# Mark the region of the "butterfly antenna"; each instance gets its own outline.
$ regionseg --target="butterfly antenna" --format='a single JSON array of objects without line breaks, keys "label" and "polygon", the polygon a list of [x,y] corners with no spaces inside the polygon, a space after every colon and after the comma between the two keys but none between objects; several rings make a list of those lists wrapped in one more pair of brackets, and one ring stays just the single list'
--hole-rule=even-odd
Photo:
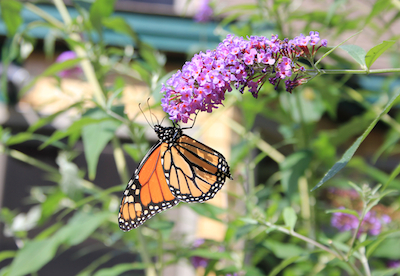
[{"label": "butterfly antenna", "polygon": [[147,101],[148,108],[150,112],[151,116],[150,115],[151,119],[151,120],[154,126],[154,122],[152,118],[154,117],[156,120],[158,125],[160,125],[160,124],[157,117],[152,113],[151,108],[149,102],[150,98],[148,98]]},{"label": "butterfly antenna", "polygon": [[153,125],[155,124],[150,124],[146,116],[141,107],[141,103],[139,103],[138,107],[139,105],[139,108],[144,116],[144,117],[147,122],[151,127],[153,129],[154,129]]}]

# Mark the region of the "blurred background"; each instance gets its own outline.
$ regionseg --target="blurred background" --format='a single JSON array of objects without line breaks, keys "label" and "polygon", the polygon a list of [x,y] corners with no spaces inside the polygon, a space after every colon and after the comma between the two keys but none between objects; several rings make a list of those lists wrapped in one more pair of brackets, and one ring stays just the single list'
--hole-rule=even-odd
[{"label": "blurred background", "polygon": [[[297,231],[314,239],[332,239],[345,244],[352,234],[336,227],[325,210],[343,207],[360,211],[362,200],[347,184],[348,180],[373,187],[387,182],[399,163],[399,141],[398,106],[394,106],[367,137],[344,170],[319,190],[309,192],[381,111],[400,86],[398,74],[336,74],[319,76],[290,94],[266,83],[255,100],[250,93],[231,92],[216,113],[199,115],[194,128],[185,132],[224,154],[229,162],[235,180],[227,182],[216,198],[205,204],[182,204],[157,216],[142,226],[143,230],[124,233],[118,229],[117,218],[120,197],[129,177],[156,138],[138,107],[149,99],[152,111],[160,122],[165,116],[160,107],[160,86],[197,52],[215,49],[228,33],[244,37],[254,35],[269,37],[277,33],[281,39],[317,30],[331,48],[355,34],[345,45],[357,45],[366,52],[383,41],[393,41],[390,48],[373,64],[373,69],[399,68],[398,46],[400,5],[395,1],[296,1],[274,0],[259,1],[155,0],[92,1],[4,1],[1,5],[0,38],[1,48],[1,106],[0,204],[1,208],[0,241],[0,275],[193,275],[271,275],[282,260],[293,260],[277,270],[277,275],[352,275],[348,269],[299,241],[242,219],[265,219],[277,224],[282,223],[281,215],[286,206],[294,209],[298,218]],[[369,235],[375,249],[371,255],[372,268],[384,272],[400,259],[397,229],[400,223],[398,194],[394,193],[376,206],[375,214],[390,217],[390,223],[382,224],[378,235]],[[351,46],[337,49],[319,64],[321,69],[362,69],[352,58]],[[96,88],[78,53],[75,48],[82,50],[100,87]],[[82,123],[85,118],[110,118],[110,125]],[[97,89],[102,92],[108,110],[98,110]],[[394,190],[400,188],[400,182],[393,178],[388,186]],[[37,254],[39,260],[24,261],[24,254]],[[318,58],[330,48],[320,50]],[[88,149],[91,142],[96,149]],[[22,266],[30,268],[18,270]]]}]

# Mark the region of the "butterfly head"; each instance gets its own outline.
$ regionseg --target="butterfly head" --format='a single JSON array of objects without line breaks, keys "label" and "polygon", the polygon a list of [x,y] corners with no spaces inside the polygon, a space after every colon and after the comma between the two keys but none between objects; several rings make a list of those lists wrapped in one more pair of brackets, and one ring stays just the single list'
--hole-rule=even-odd
[{"label": "butterfly head", "polygon": [[154,131],[155,131],[160,141],[167,143],[170,143],[176,140],[182,136],[182,129],[178,127],[164,127],[160,125],[155,125],[154,127]]}]

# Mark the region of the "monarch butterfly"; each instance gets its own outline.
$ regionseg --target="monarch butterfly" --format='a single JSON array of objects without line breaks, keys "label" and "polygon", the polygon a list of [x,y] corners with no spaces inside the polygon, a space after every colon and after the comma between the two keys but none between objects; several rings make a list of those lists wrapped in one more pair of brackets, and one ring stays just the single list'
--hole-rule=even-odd
[{"label": "monarch butterfly", "polygon": [[226,160],[222,154],[183,133],[184,128],[176,127],[164,127],[158,124],[153,127],[159,140],[148,152],[137,168],[127,185],[122,198],[118,218],[120,229],[126,231],[136,228],[158,213],[176,205],[181,201],[190,203],[195,202],[203,202],[213,198],[222,187],[225,182],[226,177],[232,178],[229,167]]}]

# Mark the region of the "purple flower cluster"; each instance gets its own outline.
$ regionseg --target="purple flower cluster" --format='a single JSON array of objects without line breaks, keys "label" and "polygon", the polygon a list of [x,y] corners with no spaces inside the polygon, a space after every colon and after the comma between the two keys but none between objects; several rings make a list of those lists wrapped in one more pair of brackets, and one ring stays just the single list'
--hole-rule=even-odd
[{"label": "purple flower cluster", "polygon": [[[375,236],[380,234],[383,226],[391,222],[391,218],[385,214],[378,216],[376,212],[370,210],[365,216],[363,221],[360,227],[358,234],[364,233],[368,233]],[[342,232],[351,230],[352,231],[356,231],[359,221],[357,217],[350,214],[337,212],[333,214],[331,221],[331,225],[338,229],[338,230]],[[344,207],[340,207],[339,209],[344,209]]]},{"label": "purple flower cluster", "polygon": [[296,87],[306,82],[308,78],[304,67],[298,63],[298,58],[303,58],[312,63],[315,54],[320,47],[328,45],[326,40],[320,40],[318,32],[311,32],[308,36],[301,35],[291,40],[286,39],[280,40],[275,34],[269,40],[265,37],[252,36],[246,39],[229,35],[213,51],[209,50],[195,55],[190,62],[186,62],[183,67],[168,80],[161,90],[164,95],[162,102],[163,110],[169,114],[171,120],[187,122],[191,115],[201,111],[211,112],[221,104],[225,97],[225,92],[232,91],[231,84],[242,93],[247,88],[252,94],[257,99],[259,90],[267,80],[277,88],[280,82],[285,80],[286,89],[289,93]]},{"label": "purple flower cluster", "polygon": [[194,17],[194,20],[197,22],[207,22],[211,20],[213,13],[213,11],[209,4],[210,0],[201,0],[200,3],[196,13]]}]

